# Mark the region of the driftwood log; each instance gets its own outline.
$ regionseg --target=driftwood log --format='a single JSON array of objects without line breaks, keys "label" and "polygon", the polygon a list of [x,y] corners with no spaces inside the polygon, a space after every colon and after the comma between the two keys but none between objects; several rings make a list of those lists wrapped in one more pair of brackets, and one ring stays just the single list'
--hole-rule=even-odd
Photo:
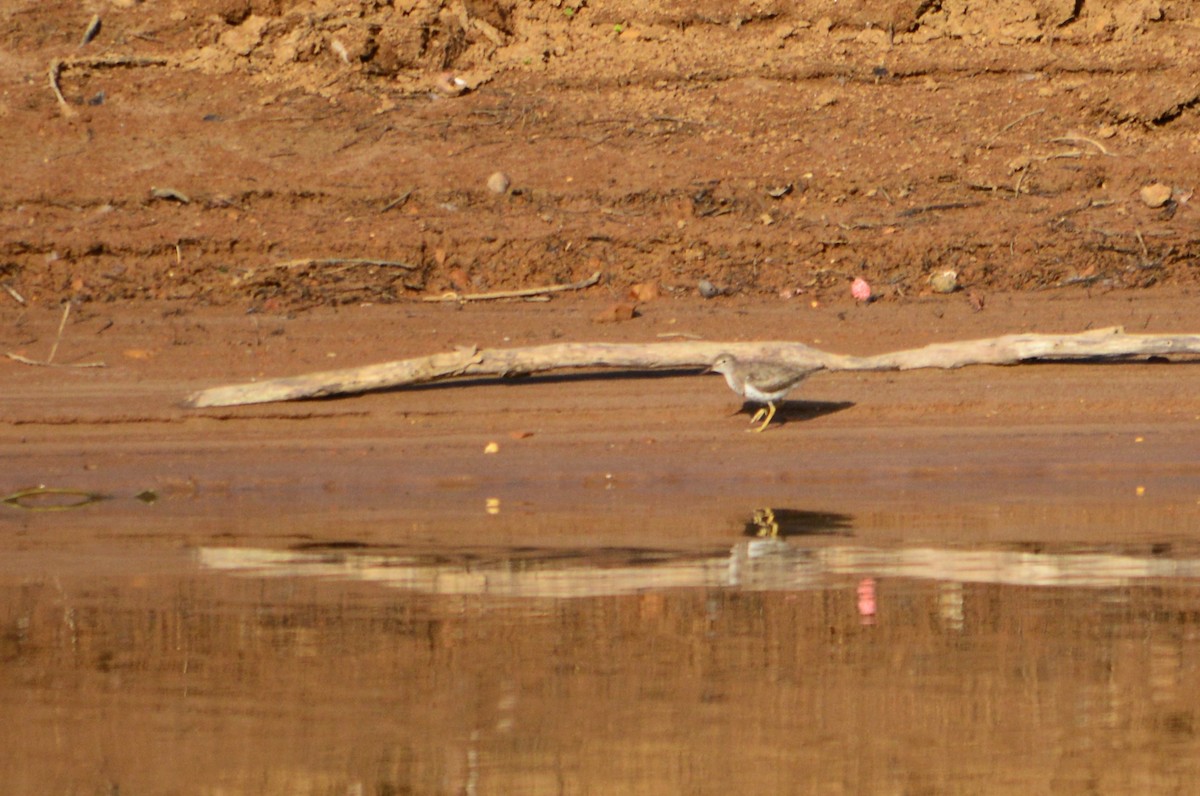
[{"label": "driftwood log", "polygon": [[190,395],[184,405],[196,408],[253,404],[342,395],[462,377],[496,376],[501,377],[575,368],[614,368],[632,371],[645,371],[707,367],[720,353],[727,352],[741,359],[763,360],[804,369],[835,371],[848,370],[904,370],[920,368],[957,368],[975,364],[1010,365],[1027,361],[1118,360],[1155,355],[1200,355],[1200,335],[1128,335],[1119,326],[1074,334],[1016,334],[971,341],[934,344],[915,349],[863,357],[826,352],[795,342],[704,342],[686,341],[648,344],[566,343],[507,349],[464,348],[451,352],[355,368],[334,370],[207,389]]}]

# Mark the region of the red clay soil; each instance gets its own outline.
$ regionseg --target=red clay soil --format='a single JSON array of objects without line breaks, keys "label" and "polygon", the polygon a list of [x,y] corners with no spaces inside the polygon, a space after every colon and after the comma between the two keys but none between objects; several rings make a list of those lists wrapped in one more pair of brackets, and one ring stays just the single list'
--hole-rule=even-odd
[{"label": "red clay soil", "polygon": [[[610,292],[652,281],[668,296],[695,296],[699,282],[772,303],[782,295],[842,296],[851,277],[864,276],[885,301],[922,295],[934,273],[956,271],[961,301],[1011,290],[1106,289],[1195,284],[1198,216],[1189,201],[1200,164],[1199,86],[1194,76],[1200,13],[1190,2],[1079,0],[771,2],[600,0],[340,3],[333,0],[251,0],[79,3],[23,0],[0,10],[2,156],[0,278],[33,305],[147,299],[281,311],[366,301],[406,303],[451,289],[469,292],[577,281],[598,270]],[[333,258],[377,259],[405,265],[296,264]],[[510,189],[495,195],[486,183],[496,170],[508,174]],[[98,34],[81,46],[93,9],[101,15]],[[61,105],[47,79],[54,64]]]},{"label": "red clay soil", "polygon": [[[615,473],[651,484],[731,480],[766,497],[816,479],[850,503],[854,478],[879,478],[893,495],[917,482],[930,495],[947,473],[976,475],[980,490],[1005,473],[1034,496],[1095,483],[1133,495],[1141,469],[1183,500],[1200,451],[1200,401],[1193,364],[1051,365],[898,374],[818,375],[797,391],[778,428],[752,436],[720,378],[552,379],[382,393],[335,401],[198,411],[179,407],[187,392],[221,383],[371,363],[454,348],[575,340],[658,341],[679,333],[715,340],[790,339],[837,351],[868,353],[1015,331],[1070,332],[1120,323],[1132,332],[1200,332],[1195,306],[1200,217],[1190,200],[1200,166],[1200,86],[1195,79],[1200,13],[1188,2],[1005,0],[1001,2],[511,0],[504,2],[234,0],[90,3],[20,0],[0,9],[0,347],[12,354],[68,365],[103,360],[107,368],[48,368],[0,358],[4,489],[40,482],[104,489],[290,484],[299,492],[409,476],[414,487],[522,478],[533,494],[547,471],[561,484],[602,484]],[[426,303],[422,299],[578,282],[599,271],[599,284],[542,302]],[[872,285],[874,302],[855,302],[849,286],[857,276]],[[94,12],[100,27],[82,44]]]}]

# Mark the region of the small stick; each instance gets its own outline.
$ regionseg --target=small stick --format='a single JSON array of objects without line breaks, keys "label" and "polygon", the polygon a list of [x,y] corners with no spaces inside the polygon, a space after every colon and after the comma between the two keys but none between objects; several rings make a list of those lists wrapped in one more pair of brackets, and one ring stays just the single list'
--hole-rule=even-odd
[{"label": "small stick", "polygon": [[77,115],[77,111],[68,104],[59,87],[59,81],[61,73],[64,67],[64,62],[60,59],[53,59],[50,65],[49,72],[49,83],[59,105],[62,113],[65,117],[72,117]]},{"label": "small stick", "polygon": [[71,302],[67,301],[64,306],[64,311],[61,319],[56,338],[45,361],[32,360],[17,354],[6,352],[6,356],[12,360],[24,364],[36,366],[59,367],[106,367],[105,363],[101,362],[57,365],[53,361],[60,343],[71,308]]},{"label": "small stick", "polygon": [[1066,136],[1050,139],[1051,143],[1086,143],[1091,145],[1098,149],[1101,154],[1108,157],[1120,157],[1115,153],[1113,153],[1096,140],[1078,135],[1072,134]]},{"label": "small stick", "polygon": [[0,286],[15,300],[21,305],[25,305],[26,301],[16,290],[6,283],[2,283]]},{"label": "small stick", "polygon": [[461,302],[537,296],[555,292],[584,289],[598,283],[601,275],[601,271],[596,271],[593,275],[586,279],[576,283],[489,293],[469,294],[446,293],[440,296],[429,296],[422,299],[426,302],[445,302],[454,301]]},{"label": "small stick", "polygon": [[1013,190],[1014,195],[1020,195],[1021,193],[1022,185],[1029,170],[1028,167],[1021,169],[1018,179]]},{"label": "small stick", "polygon": [[64,309],[56,337],[46,361],[47,366],[52,363],[60,343],[71,308],[71,302],[69,301],[64,304]]},{"label": "small stick", "polygon": [[1068,216],[1091,209],[1109,206],[1115,203],[1114,200],[1099,200],[1091,199],[1082,204],[1062,212],[1057,219],[1064,219]]},{"label": "small stick", "polygon": [[79,47],[83,47],[93,40],[99,32],[101,28],[101,16],[97,13],[90,20],[80,40]]},{"label": "small stick", "polygon": [[50,64],[49,71],[49,83],[64,116],[69,117],[77,115],[77,111],[68,104],[59,86],[62,73],[70,67],[135,67],[165,65],[169,62],[164,58],[146,58],[127,56],[104,56],[92,58],[53,59]]},{"label": "small stick", "polygon": [[385,205],[380,211],[381,214],[389,211],[393,209],[404,205],[413,193],[413,189],[409,189]]},{"label": "small stick", "polygon": [[19,363],[33,366],[63,368],[98,368],[107,367],[106,363],[102,362],[59,364],[34,360],[22,356],[11,352],[6,352],[5,356],[10,359]]},{"label": "small stick", "polygon": [[897,216],[901,218],[919,215],[926,213],[946,210],[961,209],[978,206],[978,202],[949,202],[909,208],[900,212]]},{"label": "small stick", "polygon": [[1006,125],[989,140],[984,145],[984,149],[990,149],[997,139],[1006,132],[1026,120],[1034,116],[1045,112],[1046,108],[1041,108],[1027,113],[1023,115]]},{"label": "small stick", "polygon": [[1031,162],[1047,162],[1056,159],[1080,159],[1084,154],[1078,150],[1065,150],[1058,152],[1041,155],[1031,158]]},{"label": "small stick", "polygon": [[1013,128],[1022,122],[1034,116],[1045,112],[1046,108],[1041,108],[1029,112],[1019,117],[1005,126],[998,132],[1003,133]]},{"label": "small stick", "polygon": [[408,262],[358,258],[326,258],[322,259],[310,258],[303,258],[274,264],[278,268],[298,268],[310,266],[365,265],[399,268],[407,270],[416,270],[420,267]]}]

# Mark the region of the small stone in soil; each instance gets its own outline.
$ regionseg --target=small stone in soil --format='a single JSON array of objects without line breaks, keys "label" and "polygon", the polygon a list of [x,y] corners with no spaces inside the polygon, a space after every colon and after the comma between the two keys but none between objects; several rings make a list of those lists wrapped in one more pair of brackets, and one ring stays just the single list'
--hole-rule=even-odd
[{"label": "small stone in soil", "polygon": [[499,195],[507,193],[511,185],[511,180],[508,175],[501,171],[497,171],[490,175],[487,181],[487,187],[491,192]]}]

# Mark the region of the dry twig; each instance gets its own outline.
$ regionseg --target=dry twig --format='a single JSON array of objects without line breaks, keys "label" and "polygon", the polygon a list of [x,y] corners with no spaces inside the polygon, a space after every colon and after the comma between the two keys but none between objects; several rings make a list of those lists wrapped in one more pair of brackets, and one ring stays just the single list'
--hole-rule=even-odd
[{"label": "dry twig", "polygon": [[460,302],[541,296],[550,293],[583,289],[598,284],[601,275],[601,271],[597,271],[588,278],[575,283],[488,293],[468,294],[460,294],[451,292],[438,296],[424,297],[425,302]]},{"label": "dry twig", "polygon": [[22,305],[26,304],[25,298],[7,283],[0,283],[0,286],[17,302]]},{"label": "dry twig", "polygon": [[92,41],[98,34],[101,28],[102,22],[100,14],[94,14],[86,27],[79,43],[79,47],[83,47]]},{"label": "dry twig", "polygon": [[55,367],[75,367],[79,368],[106,367],[105,363],[99,362],[58,365],[53,362],[62,338],[71,307],[69,300],[64,306],[64,309],[55,340],[45,361],[33,360],[11,352],[6,352],[6,356],[10,359],[20,363],[34,366]]},{"label": "dry twig", "polygon": [[1044,113],[1046,109],[1042,108],[1024,114],[1006,125],[984,144],[984,149],[991,149],[996,140],[1003,134],[1031,117]]},{"label": "dry twig", "polygon": [[64,63],[62,59],[53,59],[49,68],[49,83],[59,105],[62,113],[66,117],[71,117],[76,115],[77,111],[69,105],[61,91],[59,84],[60,78],[64,67]]},{"label": "dry twig", "polygon": [[69,117],[76,115],[77,111],[67,102],[60,88],[61,77],[68,69],[85,68],[137,67],[148,66],[160,66],[168,63],[167,59],[163,58],[123,56],[107,56],[90,58],[52,59],[49,69],[49,83],[64,116]]},{"label": "dry twig", "polygon": [[1093,139],[1078,135],[1072,134],[1070,135],[1049,139],[1053,143],[1087,143],[1094,147],[1103,155],[1109,157],[1118,157],[1118,155],[1112,152],[1099,142]]},{"label": "dry twig", "polygon": [[279,268],[292,269],[313,266],[372,266],[394,268],[409,270],[416,270],[420,267],[407,262],[364,258],[302,258],[283,262],[276,263],[274,267]]}]

